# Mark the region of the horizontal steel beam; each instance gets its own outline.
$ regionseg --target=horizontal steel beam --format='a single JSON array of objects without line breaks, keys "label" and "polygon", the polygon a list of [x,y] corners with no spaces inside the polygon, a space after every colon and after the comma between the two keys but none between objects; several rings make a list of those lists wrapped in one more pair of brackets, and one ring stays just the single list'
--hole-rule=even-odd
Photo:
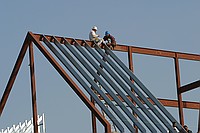
[{"label": "horizontal steel beam", "polygon": [[[171,107],[178,107],[178,101],[176,100],[164,99],[158,98],[158,99],[164,106]],[[200,104],[200,102],[193,102],[187,101],[183,101],[183,107],[185,108],[199,110]],[[112,100],[113,100],[112,97],[108,94],[106,94],[109,99]],[[124,102],[124,101],[117,93],[117,95],[122,102]],[[148,98],[149,101],[154,105],[156,104],[151,100]],[[127,95],[127,99],[128,97],[131,101],[132,100],[130,96]],[[144,103],[139,97],[137,98],[140,99],[142,103]],[[102,100],[103,100],[100,96],[99,98]]]},{"label": "horizontal steel beam", "polygon": [[[144,48],[132,46],[131,45],[132,53],[144,54],[147,55],[159,56],[164,57],[175,58],[176,53],[177,54],[177,58],[181,59],[185,59],[190,60],[200,61],[200,55],[194,54],[184,53],[171,51],[161,50],[156,49]],[[128,46],[121,45],[117,45],[115,49],[116,50],[121,51],[128,52]]]},{"label": "horizontal steel beam", "polygon": [[[193,54],[178,52],[163,50],[154,49],[148,48],[137,47],[133,46],[130,46],[118,44],[117,45],[113,50],[124,52],[128,52],[128,47],[132,47],[131,48],[132,53],[136,53],[141,54],[157,56],[165,57],[174,58],[176,57],[175,55],[177,54],[177,58],[182,59],[198,61],[200,61],[200,55],[198,54]],[[69,43],[73,42],[74,39],[72,38],[65,38]],[[88,45],[93,46],[93,42],[86,40],[86,41]],[[84,40],[82,39],[76,39],[77,42],[81,44],[81,42]],[[57,40],[61,40],[62,38],[63,37],[57,36],[55,36]],[[35,34],[35,35],[40,37],[43,35],[39,34]],[[46,37],[50,37],[50,38],[53,36],[49,35],[45,35]]]}]

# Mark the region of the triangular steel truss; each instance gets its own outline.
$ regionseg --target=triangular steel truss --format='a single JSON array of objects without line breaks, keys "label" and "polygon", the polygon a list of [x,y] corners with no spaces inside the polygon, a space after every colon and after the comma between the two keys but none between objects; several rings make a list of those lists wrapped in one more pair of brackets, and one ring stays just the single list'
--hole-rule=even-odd
[{"label": "triangular steel truss", "polygon": [[[102,47],[96,45],[92,42],[84,40],[61,37],[47,35],[35,34],[29,31],[25,40],[11,75],[0,104],[0,114],[1,114],[5,105],[10,92],[28,47],[29,47],[31,80],[32,96],[34,132],[38,133],[37,124],[37,117],[36,90],[34,70],[34,60],[33,45],[34,43],[52,65],[76,93],[91,111],[99,120],[105,128],[106,133],[111,133],[111,126],[107,119],[103,116],[99,110],[95,105],[95,102],[99,106],[117,128],[121,132],[125,132],[125,128],[131,132],[137,132],[137,129],[144,133],[148,130],[152,132],[165,132],[169,131],[175,133],[172,123],[176,123],[178,130],[182,132],[186,132],[181,125],[174,118],[165,108],[162,101],[156,98],[133,73],[106,45],[100,46]],[[163,56],[175,58],[175,62],[178,62],[178,58],[182,58],[196,60],[200,60],[200,55],[179,53],[175,53],[167,51],[161,51],[157,53],[152,49],[145,49],[134,47],[129,47],[117,46],[119,51],[128,51],[130,56],[133,48],[137,54],[137,52],[146,53],[159,56],[159,54]],[[181,88],[180,94],[186,91],[196,88],[200,86],[200,80],[197,81]],[[91,96],[91,100],[83,93],[82,89],[85,89],[87,93]],[[72,74],[76,81],[73,80],[68,74],[65,69],[66,69]],[[183,103],[181,98],[177,103],[181,103],[179,107],[183,108]],[[95,123],[93,118],[93,132],[96,133]],[[197,107],[200,103],[191,103]],[[75,83],[79,82],[79,86]],[[180,108],[179,111],[181,113]]]}]

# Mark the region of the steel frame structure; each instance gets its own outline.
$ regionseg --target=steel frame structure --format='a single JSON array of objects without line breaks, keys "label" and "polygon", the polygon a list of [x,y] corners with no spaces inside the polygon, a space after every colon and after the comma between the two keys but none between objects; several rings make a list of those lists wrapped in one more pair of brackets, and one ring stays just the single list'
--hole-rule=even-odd
[{"label": "steel frame structure", "polygon": [[[110,133],[111,131],[111,127],[110,123],[106,120],[100,112],[95,106],[94,98],[89,99],[76,84],[53,57],[44,47],[41,42],[44,36],[51,42],[54,36],[49,35],[35,34],[31,32],[28,32],[14,67],[11,74],[0,103],[0,116],[2,113],[10,93],[21,65],[24,57],[28,48],[29,48],[29,53],[31,80],[32,104],[34,131],[36,133],[38,133],[37,122],[37,113],[36,90],[36,83],[34,65],[34,58],[33,45],[34,43],[37,47],[43,54],[64,79],[71,87],[79,97],[86,105],[90,109],[92,113],[92,127],[93,133],[97,133],[96,124],[96,117],[100,121],[105,128],[105,132]],[[200,88],[200,80],[198,80],[183,86],[181,86],[180,79],[180,67],[179,60],[181,59],[197,61],[200,61],[200,55],[194,54],[185,53],[169,51],[154,49],[131,46],[121,45],[119,44],[112,50],[117,51],[126,52],[128,56],[129,69],[134,73],[133,57],[133,53],[148,55],[155,56],[165,57],[174,59],[176,79],[177,93],[178,100],[164,99],[158,99],[164,106],[173,107],[177,107],[179,111],[179,120],[182,126],[184,123],[184,119],[183,108],[199,110],[199,117],[198,132],[200,133],[200,102],[184,101],[182,99],[182,94],[194,89]],[[74,40],[82,45],[83,40],[70,38],[64,38],[72,45],[74,45]],[[62,43],[62,37],[56,36],[54,37]],[[93,42],[87,41],[88,46],[93,47]],[[113,99],[108,93],[107,96],[111,101]],[[121,101],[124,100],[119,96],[118,96]],[[151,104],[155,104],[154,102],[150,100]],[[127,97],[132,100],[128,95]]]}]

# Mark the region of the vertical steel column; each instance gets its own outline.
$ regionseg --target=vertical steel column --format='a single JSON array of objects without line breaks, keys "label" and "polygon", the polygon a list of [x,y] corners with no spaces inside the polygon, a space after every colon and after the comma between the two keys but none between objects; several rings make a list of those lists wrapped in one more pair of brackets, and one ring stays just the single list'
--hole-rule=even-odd
[{"label": "vertical steel column", "polygon": [[[128,55],[129,69],[133,72],[134,72],[133,61],[132,51],[132,47],[130,46],[128,46]],[[134,128],[136,129],[136,133],[138,133],[138,129],[135,125],[134,123]],[[134,115],[137,119],[137,116],[132,109],[133,116]],[[131,88],[131,90],[135,95],[134,89],[135,88]],[[133,102],[134,106],[136,106],[136,103],[132,100],[134,99],[130,100]],[[134,83],[134,81],[130,76],[130,80]]]},{"label": "vertical steel column", "polygon": [[200,133],[200,104],[199,106],[199,115],[198,128],[198,133]]},{"label": "vertical steel column", "polygon": [[182,96],[182,95],[183,94],[179,93],[179,90],[181,86],[180,81],[180,76],[179,61],[176,53],[175,55],[175,59],[174,57],[175,61],[175,65],[176,79],[177,92],[178,102],[179,115],[180,123],[183,127],[184,123],[183,109]]},{"label": "vertical steel column", "polygon": [[32,101],[33,119],[34,129],[34,133],[38,133],[38,129],[37,116],[38,116],[37,114],[37,110],[36,95],[36,83],[35,78],[34,63],[34,57],[33,46],[32,41],[29,45],[29,52],[30,68],[31,84]]},{"label": "vertical steel column", "polygon": [[[92,122],[92,129],[93,133],[97,133],[96,126],[96,117],[92,111],[91,110]],[[94,106],[95,106],[95,102],[93,98],[91,96],[91,101]]]}]

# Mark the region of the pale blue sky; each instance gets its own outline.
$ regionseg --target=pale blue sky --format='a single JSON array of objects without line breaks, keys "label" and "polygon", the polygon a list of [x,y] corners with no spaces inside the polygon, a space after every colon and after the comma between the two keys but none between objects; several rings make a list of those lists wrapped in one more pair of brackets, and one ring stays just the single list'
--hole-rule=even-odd
[{"label": "pale blue sky", "polygon": [[[93,0],[60,0],[26,1],[28,0],[12,1],[8,0],[6,1],[1,1],[0,8],[0,34],[1,38],[0,61],[0,96],[2,96],[9,77],[25,37],[28,31],[45,34],[57,35],[75,38],[88,39],[88,33],[93,25],[98,26],[98,32],[102,37],[106,30],[110,31],[115,37],[118,43],[122,44],[152,48],[189,53],[200,54],[200,1],[196,0],[191,1],[187,0],[175,0],[161,1],[157,0],[151,1],[143,1],[129,0],[125,1],[115,0],[103,0],[99,1]],[[84,104],[58,74],[35,46],[35,55],[37,86],[38,114],[46,113],[46,121],[47,133],[77,133],[82,132],[87,133],[91,133],[91,123],[90,112]],[[173,59],[139,55],[134,55],[135,73],[152,92],[157,97],[176,99],[174,64]],[[4,110],[0,120],[0,129],[17,123],[23,121],[32,117],[30,90],[29,62],[27,54],[24,60],[18,76]],[[200,62],[180,60],[181,70],[181,84],[183,85],[200,79]],[[197,123],[198,111],[190,110],[184,110],[185,116],[185,122],[195,133],[197,130]],[[183,94],[183,100],[200,101],[200,89]],[[177,109],[172,108],[168,108],[171,113],[178,119]],[[120,53],[118,55],[125,63],[128,61],[123,58],[124,54]],[[103,133],[103,127],[99,123],[98,131]]]}]

